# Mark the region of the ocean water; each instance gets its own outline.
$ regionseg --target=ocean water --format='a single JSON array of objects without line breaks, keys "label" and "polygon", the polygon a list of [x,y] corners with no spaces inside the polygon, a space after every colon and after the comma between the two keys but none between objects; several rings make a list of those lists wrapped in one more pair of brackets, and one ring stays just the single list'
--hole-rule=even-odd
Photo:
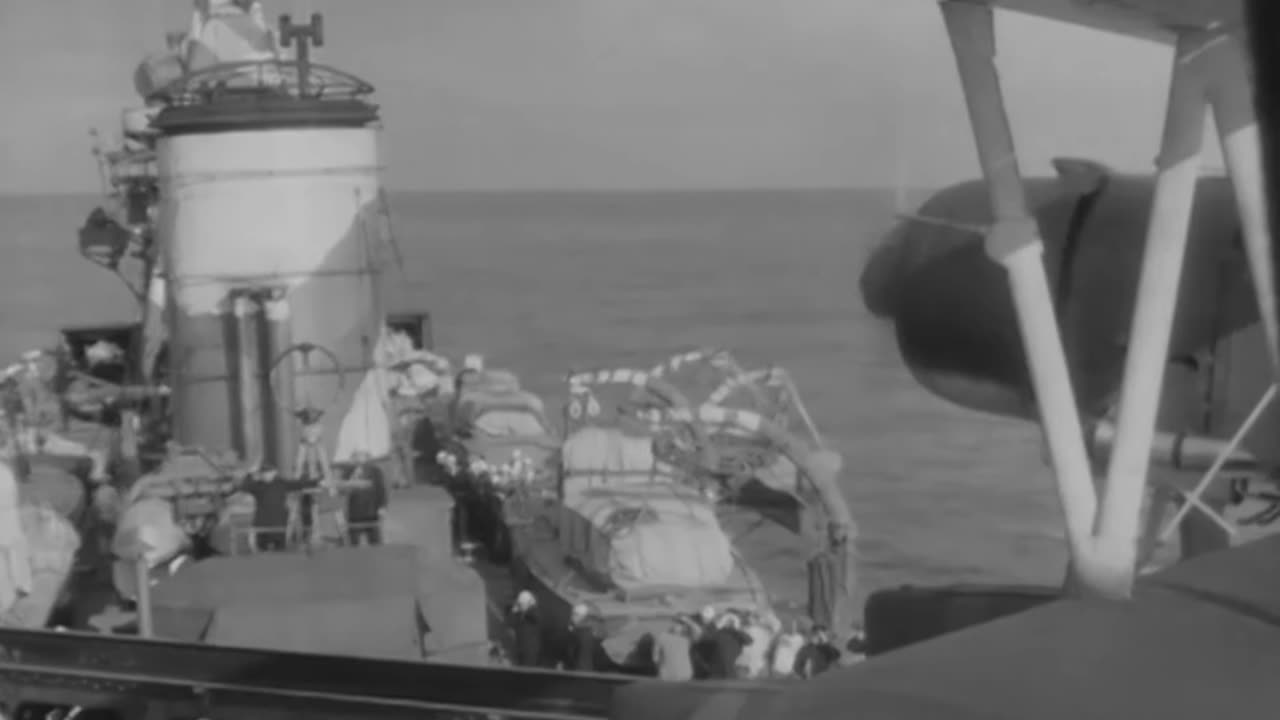
[{"label": "ocean water", "polygon": [[[845,492],[859,525],[862,592],[903,583],[990,582],[1057,582],[1065,562],[1059,513],[1035,428],[972,413],[949,405],[918,388],[899,362],[891,332],[862,308],[856,279],[869,249],[892,220],[893,193],[866,191],[664,194],[399,194],[392,197],[393,222],[403,263],[390,273],[392,309],[426,309],[433,313],[437,346],[451,356],[482,351],[491,365],[514,368],[531,388],[556,401],[563,394],[561,379],[568,368],[651,364],[675,352],[700,346],[728,347],[749,367],[777,363],[789,369],[827,442],[846,456]],[[78,257],[75,233],[96,197],[0,197],[0,358],[49,342],[58,327],[129,320],[130,296],[115,277]],[[803,592],[805,551],[783,533],[766,533],[750,537],[750,557],[782,596]]]}]

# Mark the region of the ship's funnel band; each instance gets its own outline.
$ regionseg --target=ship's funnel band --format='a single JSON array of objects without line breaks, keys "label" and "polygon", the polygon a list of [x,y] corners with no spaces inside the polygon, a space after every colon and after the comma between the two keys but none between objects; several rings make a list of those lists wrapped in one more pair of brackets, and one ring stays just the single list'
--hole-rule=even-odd
[{"label": "ship's funnel band", "polygon": [[341,166],[318,168],[307,168],[288,170],[266,169],[250,169],[233,172],[205,173],[194,173],[172,176],[167,179],[173,191],[187,191],[194,186],[233,181],[297,178],[310,178],[328,176],[364,176],[377,177],[385,167],[380,165],[364,165],[362,166]]}]

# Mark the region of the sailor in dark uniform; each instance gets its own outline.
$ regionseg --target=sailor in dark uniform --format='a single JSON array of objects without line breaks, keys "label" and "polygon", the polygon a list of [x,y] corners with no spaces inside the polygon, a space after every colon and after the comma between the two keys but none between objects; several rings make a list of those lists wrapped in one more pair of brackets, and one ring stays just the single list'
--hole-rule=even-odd
[{"label": "sailor in dark uniform", "polygon": [[527,590],[522,590],[518,595],[508,615],[507,621],[513,635],[513,660],[515,665],[525,667],[539,667],[545,665],[546,658],[543,646],[543,626],[539,609],[535,597]]},{"label": "sailor in dark uniform", "polygon": [[572,608],[562,662],[563,669],[575,672],[615,672],[617,668],[605,649],[599,622],[589,606],[581,603]]},{"label": "sailor in dark uniform", "polygon": [[698,652],[704,660],[705,676],[710,679],[729,679],[737,677],[738,660],[744,648],[752,643],[752,638],[741,630],[741,622],[737,615],[731,612],[725,612],[719,620],[714,630],[710,631],[699,643]]},{"label": "sailor in dark uniform", "polygon": [[284,551],[287,545],[286,529],[289,523],[288,495],[314,487],[316,483],[310,480],[291,480],[280,477],[277,469],[270,465],[265,465],[240,488],[255,499],[254,522],[257,551]]},{"label": "sailor in dark uniform", "polygon": [[388,496],[384,477],[381,468],[372,462],[368,452],[362,450],[352,453],[353,466],[346,479],[354,484],[348,493],[346,517],[350,544],[356,547],[364,538],[370,546],[382,544],[382,530],[381,523],[388,505]]},{"label": "sailor in dark uniform", "polygon": [[837,664],[841,657],[841,652],[832,641],[830,634],[824,626],[816,623],[805,646],[801,649],[796,658],[795,673],[802,678],[812,678],[825,672]]}]

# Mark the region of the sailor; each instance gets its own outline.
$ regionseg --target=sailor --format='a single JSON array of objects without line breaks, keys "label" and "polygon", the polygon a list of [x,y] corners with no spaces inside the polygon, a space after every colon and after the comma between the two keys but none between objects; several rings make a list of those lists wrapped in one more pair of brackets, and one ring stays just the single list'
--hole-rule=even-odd
[{"label": "sailor", "polygon": [[670,681],[685,681],[692,680],[694,676],[692,657],[692,635],[694,631],[692,624],[678,617],[665,630],[654,637],[653,650],[653,661],[659,679]]},{"label": "sailor", "polygon": [[525,667],[539,667],[544,665],[546,659],[543,650],[543,627],[536,599],[529,590],[520,590],[507,617],[507,623],[513,634],[513,660],[515,665]]},{"label": "sailor", "polygon": [[308,480],[290,480],[281,478],[278,469],[269,464],[264,464],[257,472],[250,475],[242,490],[253,497],[255,501],[253,525],[255,545],[258,551],[281,551],[286,549],[290,520],[288,506],[289,495],[314,487],[315,483]]},{"label": "sailor", "polygon": [[706,605],[700,609],[698,613],[690,619],[692,649],[691,653],[694,667],[694,676],[699,679],[708,677],[710,659],[707,654],[710,647],[708,641],[716,628],[716,622],[719,614],[714,606]]},{"label": "sailor", "polygon": [[758,678],[764,675],[767,668],[767,655],[775,633],[766,620],[753,612],[748,616],[742,630],[751,640],[743,649],[738,659],[737,666],[738,676],[745,678]]},{"label": "sailor", "polygon": [[812,678],[825,672],[838,663],[841,655],[840,651],[832,641],[831,637],[825,626],[819,624],[815,624],[805,645],[796,656],[795,667],[795,674],[802,678]]},{"label": "sailor", "polygon": [[752,642],[751,638],[741,630],[741,620],[735,613],[726,612],[719,619],[714,630],[701,641],[702,649],[700,654],[706,661],[706,677],[710,679],[729,679],[737,677],[737,667],[739,658],[744,648]]},{"label": "sailor", "polygon": [[591,607],[582,602],[573,606],[567,631],[562,665],[565,670],[576,672],[610,672],[617,669],[604,648],[599,622]]},{"label": "sailor", "polygon": [[860,627],[855,626],[847,643],[846,650],[854,662],[859,662],[866,658],[867,646],[865,631]]},{"label": "sailor", "polygon": [[348,540],[352,546],[359,545],[363,538],[369,545],[380,545],[382,541],[382,521],[386,514],[388,503],[387,490],[382,470],[371,461],[370,454],[364,450],[358,450],[352,453],[353,466],[346,478],[351,484],[347,499]]},{"label": "sailor", "polygon": [[346,511],[348,500],[346,491],[333,475],[324,475],[318,484],[314,485],[307,494],[310,498],[311,526],[311,536],[313,544],[317,546],[329,546],[343,544],[348,538]]},{"label": "sailor", "polygon": [[718,613],[714,606],[710,605],[706,605],[700,609],[694,620],[694,625],[697,629],[697,637],[694,639],[700,639],[707,635],[715,629]]},{"label": "sailor", "polygon": [[806,644],[805,636],[798,631],[794,623],[789,631],[778,634],[774,641],[770,666],[771,675],[778,678],[794,676],[797,657]]}]

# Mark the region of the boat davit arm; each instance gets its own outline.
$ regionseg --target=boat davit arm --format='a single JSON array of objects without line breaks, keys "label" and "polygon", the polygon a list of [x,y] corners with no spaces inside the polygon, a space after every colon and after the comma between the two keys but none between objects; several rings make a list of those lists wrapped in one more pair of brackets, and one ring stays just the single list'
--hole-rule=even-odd
[{"label": "boat davit arm", "polygon": [[606,718],[614,689],[640,678],[501,668],[476,668],[426,663],[306,654],[169,642],[120,636],[0,629],[0,701],[9,706],[0,710],[10,717],[16,703],[67,702],[69,697],[85,705],[119,705],[127,702],[160,703],[175,709],[188,708],[205,717],[213,709],[237,712],[277,709],[307,717],[422,717],[430,713],[489,714],[515,718],[569,719]]},{"label": "boat davit arm", "polygon": [[1067,585],[1073,591],[1115,598],[1131,595],[1142,525],[1142,500],[1146,489],[1151,450],[1197,181],[1206,108],[1214,108],[1229,171],[1236,187],[1247,249],[1269,342],[1275,350],[1275,295],[1270,262],[1271,244],[1262,190],[1258,134],[1249,95],[1250,87],[1242,39],[1222,28],[1179,29],[1157,170],[1157,181],[1134,311],[1114,446],[1101,498],[1096,491],[1042,256],[1043,244],[1036,221],[1029,211],[995,63],[994,9],[974,0],[943,0],[940,4],[955,55],[985,180],[989,188],[993,220],[986,239],[989,254],[1006,267],[1065,518],[1072,566]]}]

